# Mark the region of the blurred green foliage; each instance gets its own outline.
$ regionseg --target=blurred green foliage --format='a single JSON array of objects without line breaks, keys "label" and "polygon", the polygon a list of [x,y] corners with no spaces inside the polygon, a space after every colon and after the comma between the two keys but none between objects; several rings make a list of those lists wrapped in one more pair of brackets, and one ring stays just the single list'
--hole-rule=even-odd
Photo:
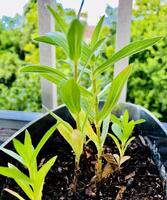
[{"label": "blurred green foliage", "polygon": [[157,43],[153,47],[146,51],[138,54],[132,57],[129,61],[134,61],[133,66],[134,69],[129,81],[128,88],[128,101],[141,105],[147,108],[152,112],[160,119],[164,121],[167,121],[167,67],[167,58],[166,54],[167,48],[167,37],[166,39],[167,31],[166,27],[167,17],[167,3],[160,3],[160,0],[136,0],[136,5],[133,11],[133,17],[134,19],[132,25],[132,40],[135,41],[140,39],[149,38],[156,36],[164,36],[163,40]]},{"label": "blurred green foliage", "polygon": [[[24,65],[28,62],[33,63],[39,63],[39,58],[37,44],[32,41],[33,36],[37,33],[37,16],[36,1],[31,1],[26,8],[24,14],[24,23],[20,26],[16,27],[10,22],[10,29],[5,27],[4,26],[3,21],[0,21],[0,109],[20,110],[29,111],[40,111],[41,107],[40,82],[39,77],[36,75],[22,74],[18,72],[19,68]],[[11,28],[11,27],[15,27],[16,28]]]}]

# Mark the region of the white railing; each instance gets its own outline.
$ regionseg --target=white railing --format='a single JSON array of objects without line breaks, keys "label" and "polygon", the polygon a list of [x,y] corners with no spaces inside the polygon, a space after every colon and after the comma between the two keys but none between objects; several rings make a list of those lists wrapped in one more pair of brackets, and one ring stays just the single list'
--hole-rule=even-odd
[{"label": "white railing", "polygon": [[[116,36],[116,50],[118,50],[130,42],[130,32],[131,18],[132,6],[133,0],[119,0],[118,11],[117,25]],[[53,6],[55,1],[53,0],[38,0],[38,10],[39,30],[39,34],[43,34],[47,32],[53,31],[54,27],[54,23],[52,18],[46,10],[45,4],[49,4]],[[45,79],[41,79],[42,95],[42,103],[46,106],[51,109],[56,107],[57,103],[56,87]],[[55,66],[56,61],[55,54],[55,48],[49,45],[44,44],[40,44],[40,63],[46,65]],[[129,60],[130,59],[126,58],[115,64],[114,71],[114,76],[119,73],[122,69],[128,65]],[[126,99],[126,87],[125,87],[122,93],[120,100],[120,102],[124,102]]]}]

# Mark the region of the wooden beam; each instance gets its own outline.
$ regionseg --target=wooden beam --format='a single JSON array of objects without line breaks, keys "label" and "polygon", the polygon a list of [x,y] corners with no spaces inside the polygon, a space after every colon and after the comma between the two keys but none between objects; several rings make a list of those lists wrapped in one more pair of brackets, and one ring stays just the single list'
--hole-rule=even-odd
[{"label": "wooden beam", "polygon": [[[55,5],[55,1],[53,0],[39,0],[37,1],[38,7],[38,19],[39,31],[39,35],[42,35],[48,32],[54,31],[54,21],[52,17],[46,8],[46,4],[49,4],[54,7]],[[56,107],[57,105],[57,97],[56,86],[45,79],[43,78],[41,78],[41,80],[42,104],[46,106],[47,108],[52,109]],[[51,66],[56,67],[55,48],[55,47],[45,44],[41,43],[39,44],[40,54],[40,63],[42,64]]]},{"label": "wooden beam", "polygon": [[[133,0],[119,0],[118,13],[117,23],[116,30],[116,51],[118,51],[119,50],[130,42],[130,32],[132,13],[132,8]],[[114,77],[126,67],[129,63],[129,58],[125,58],[116,63],[114,67]],[[127,86],[125,86],[121,95],[119,102],[125,102],[126,100]]]}]

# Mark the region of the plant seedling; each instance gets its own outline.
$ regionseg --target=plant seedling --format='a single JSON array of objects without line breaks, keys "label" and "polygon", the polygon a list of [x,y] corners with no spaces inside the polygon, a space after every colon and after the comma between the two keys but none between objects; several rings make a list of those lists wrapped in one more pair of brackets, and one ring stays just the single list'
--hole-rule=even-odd
[{"label": "plant seedling", "polygon": [[120,169],[121,164],[123,163],[130,158],[129,156],[125,156],[125,152],[127,148],[130,144],[135,138],[134,136],[131,136],[133,131],[135,127],[135,125],[145,122],[145,120],[141,119],[135,121],[133,120],[129,121],[129,114],[127,110],[126,110],[123,115],[119,118],[112,114],[111,117],[111,121],[113,122],[112,126],[112,130],[114,134],[109,134],[109,135],[113,140],[117,147],[119,152],[119,156],[118,154],[114,154],[114,156],[118,164],[118,165]]},{"label": "plant seedling", "polygon": [[[17,139],[13,139],[13,144],[15,149],[17,153],[15,153],[15,152],[2,147],[1,150],[19,162],[28,170],[28,174],[23,173],[22,171],[12,164],[8,163],[8,167],[0,167],[0,175],[1,175],[14,179],[15,181],[24,192],[30,200],[42,200],[42,192],[46,175],[55,162],[56,160],[56,156],[53,157],[42,166],[43,167],[38,168],[37,159],[37,157],[41,149],[49,138],[57,128],[57,124],[56,124],[47,131],[38,144],[36,148],[34,148],[32,142],[31,137],[28,131],[26,130],[25,134],[24,143],[22,143],[18,140]],[[22,197],[16,192],[10,189],[5,188],[5,190],[14,196],[21,200],[25,199]]]},{"label": "plant seedling", "polygon": [[[132,66],[128,66],[117,75],[110,84],[102,89],[100,83],[98,82],[99,76],[121,59],[144,50],[151,46],[163,37],[157,37],[131,43],[112,55],[110,58],[99,65],[96,61],[99,55],[99,50],[105,42],[104,38],[100,39],[100,33],[104,19],[104,15],[99,21],[93,32],[89,42],[87,44],[84,40],[84,29],[85,27],[81,21],[77,18],[73,19],[69,26],[64,20],[55,10],[48,6],[49,10],[53,16],[61,31],[52,32],[35,38],[35,41],[49,44],[61,47],[67,57],[65,61],[73,71],[73,77],[64,73],[58,69],[43,65],[32,65],[26,66],[21,69],[22,72],[34,72],[38,73],[43,77],[52,82],[55,83],[60,91],[60,98],[65,103],[76,123],[76,127],[72,129],[71,125],[61,119],[50,111],[50,114],[59,122],[61,122],[58,127],[59,131],[72,148],[76,157],[75,161],[76,165],[75,170],[79,168],[80,157],[83,152],[84,145],[87,145],[86,136],[94,143],[97,149],[97,159],[96,176],[99,176],[98,181],[101,181],[105,167],[103,168],[102,158],[106,158],[103,147],[107,136],[110,122],[112,121],[111,112],[118,101],[123,88],[128,79],[132,70]],[[123,157],[128,144],[133,140],[129,137],[136,123],[132,120],[130,123],[127,123],[125,128],[120,120],[119,125],[114,125],[114,130],[121,125],[121,131],[123,131],[123,135],[126,134],[126,138],[119,138],[121,137],[117,132],[117,137],[115,141],[117,146],[119,145],[120,153],[118,161],[119,166],[125,158]],[[89,75],[91,81],[89,89],[81,85],[82,78],[85,73]],[[102,107],[99,111],[99,103],[104,94],[108,94]],[[112,154],[108,160],[114,160]],[[95,129],[91,128],[94,123]],[[118,143],[118,138],[121,142],[121,144]]]}]

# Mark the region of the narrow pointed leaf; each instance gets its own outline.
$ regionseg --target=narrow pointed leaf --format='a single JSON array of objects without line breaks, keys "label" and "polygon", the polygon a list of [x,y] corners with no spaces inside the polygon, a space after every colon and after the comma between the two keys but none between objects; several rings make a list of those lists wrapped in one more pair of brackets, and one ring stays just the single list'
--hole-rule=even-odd
[{"label": "narrow pointed leaf", "polygon": [[126,109],[123,115],[123,124],[127,124],[129,120],[129,114],[127,110]]},{"label": "narrow pointed leaf", "polygon": [[67,80],[61,77],[60,79],[60,76],[58,76],[54,74],[50,74],[40,73],[40,76],[55,84],[56,85],[62,84],[61,83],[61,82]]},{"label": "narrow pointed leaf", "polygon": [[8,149],[1,147],[0,148],[1,152],[2,151],[13,158],[19,162],[24,165],[24,162],[22,158],[20,157],[22,156],[20,156],[14,152]]},{"label": "narrow pointed leaf", "polygon": [[111,115],[111,121],[114,123],[119,124],[117,125],[122,126],[121,123],[121,122],[119,118],[112,114]]},{"label": "narrow pointed leaf", "polygon": [[16,168],[1,167],[0,168],[0,174],[7,177],[19,180],[24,182],[28,184],[32,184],[32,183],[28,177],[19,170]]},{"label": "narrow pointed leaf", "polygon": [[21,68],[20,71],[21,72],[31,72],[38,73],[51,74],[60,79],[60,80],[63,79],[61,80],[66,80],[66,76],[59,70],[50,66],[42,65],[28,65],[26,66]]},{"label": "narrow pointed leaf", "polygon": [[80,160],[80,157],[83,151],[83,148],[84,140],[83,136],[79,130],[76,129],[75,128],[71,134],[71,138],[72,146],[78,161]]},{"label": "narrow pointed leaf", "polygon": [[112,123],[112,130],[113,132],[122,143],[123,137],[123,133],[121,128],[118,124],[114,123],[113,125]]},{"label": "narrow pointed leaf", "polygon": [[25,132],[24,147],[26,151],[26,155],[28,159],[30,162],[31,164],[31,158],[34,151],[34,146],[33,148],[31,137],[27,129]]},{"label": "narrow pointed leaf", "polygon": [[[27,185],[27,183],[22,181],[18,179],[14,179],[16,182],[28,197],[31,199],[33,198],[33,193],[32,189],[28,183]],[[10,164],[8,164],[9,169],[10,168],[17,169],[14,165]]]},{"label": "narrow pointed leaf", "polygon": [[79,20],[79,18],[78,20],[77,18],[73,20],[69,28],[68,32],[67,37],[69,48],[69,53],[70,59],[74,61],[75,62],[77,62],[79,59],[81,54],[82,40],[84,31],[84,27]]},{"label": "narrow pointed leaf", "polygon": [[120,154],[121,154],[121,148],[120,144],[118,140],[113,134],[109,134],[110,137],[112,138],[118,149]]},{"label": "narrow pointed leaf", "polygon": [[73,80],[75,79],[71,79],[69,80],[64,83],[60,89],[60,94],[61,98],[66,105],[69,110],[74,114],[79,113],[81,109],[80,102],[80,90],[78,84]]},{"label": "narrow pointed leaf", "polygon": [[54,18],[59,27],[60,27],[61,31],[63,31],[65,34],[67,31],[68,25],[65,21],[60,15],[60,14],[55,11],[57,10],[54,10],[51,6],[47,5],[47,7],[50,12]]},{"label": "narrow pointed leaf", "polygon": [[135,125],[140,124],[145,122],[145,120],[144,119],[140,119],[135,121]]},{"label": "narrow pointed leaf", "polygon": [[39,180],[44,180],[44,179],[51,168],[55,162],[57,158],[57,156],[55,156],[53,157],[43,165],[40,169],[37,174],[37,180],[35,181],[40,182]]},{"label": "narrow pointed leaf", "polygon": [[72,126],[67,122],[65,121],[57,115],[51,111],[45,106],[43,104],[43,106],[48,113],[54,118],[58,121],[56,122],[61,122],[68,130],[68,131],[72,132],[73,130]]},{"label": "narrow pointed leaf", "polygon": [[[38,196],[38,197],[42,195],[42,192],[45,178],[47,174],[51,168],[54,164],[56,160],[57,156],[55,156],[52,158],[43,165],[38,172],[35,180],[34,181],[35,188],[37,188],[36,193],[37,193],[36,196]],[[41,197],[38,199],[42,199],[42,197]]]},{"label": "narrow pointed leaf", "polygon": [[92,35],[90,45],[92,48],[98,40],[99,38],[100,33],[104,19],[104,15],[103,18],[102,16],[95,28]]},{"label": "narrow pointed leaf", "polygon": [[95,69],[95,74],[98,74],[104,72],[106,70],[116,62],[128,56],[130,56],[146,49],[154,44],[161,39],[163,38],[161,37],[157,37],[149,39],[148,39],[131,43],[123,48],[117,52],[110,58],[105,62]]},{"label": "narrow pointed leaf", "polygon": [[99,114],[99,120],[102,120],[107,117],[110,112],[111,112],[113,108],[117,103],[119,99],[121,92],[131,72],[131,66],[129,66],[127,67],[117,75],[117,76],[113,81],[110,87],[108,96],[107,97],[106,101]]},{"label": "narrow pointed leaf", "polygon": [[126,150],[129,145],[135,138],[136,137],[131,137],[126,143],[125,148],[124,146],[124,151],[126,151]]},{"label": "narrow pointed leaf", "polygon": [[15,149],[17,152],[21,157],[23,159],[24,165],[28,166],[29,162],[29,158],[27,157],[27,153],[25,149],[23,144],[18,140],[14,138],[13,140],[13,144]]},{"label": "narrow pointed leaf", "polygon": [[31,162],[33,162],[36,157],[37,159],[37,156],[44,145],[54,132],[57,128],[58,124],[57,122],[56,124],[51,127],[44,135],[38,144],[34,151],[34,154],[33,154]]},{"label": "narrow pointed leaf", "polygon": [[107,136],[109,127],[110,119],[110,114],[106,117],[107,118],[103,120],[102,131],[101,140],[101,144],[103,148],[103,146]]},{"label": "narrow pointed leaf", "polygon": [[41,42],[57,46],[62,47],[64,51],[66,54],[67,56],[69,52],[68,45],[65,34],[60,32],[48,32],[50,33],[46,33],[45,35],[40,36],[36,38],[33,39],[36,41]]}]

